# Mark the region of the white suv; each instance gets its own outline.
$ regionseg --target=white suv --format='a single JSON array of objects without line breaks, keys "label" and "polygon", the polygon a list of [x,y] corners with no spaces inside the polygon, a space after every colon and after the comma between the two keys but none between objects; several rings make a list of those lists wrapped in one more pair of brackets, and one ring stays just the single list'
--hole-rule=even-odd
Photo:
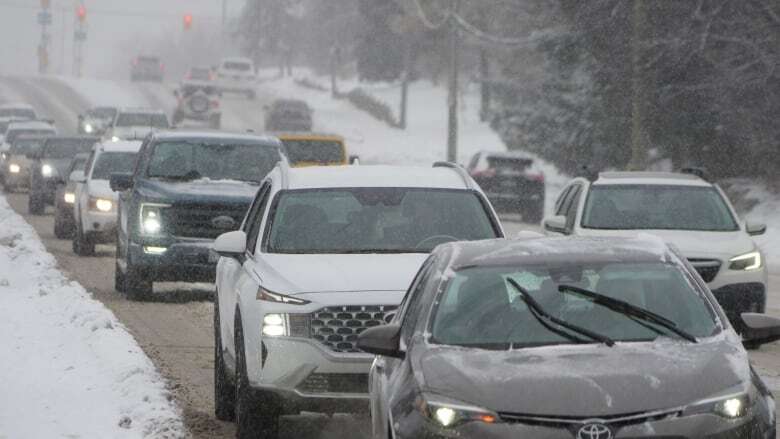
[{"label": "white suv", "polygon": [[141,146],[141,141],[120,141],[98,144],[94,147],[86,163],[83,171],[73,171],[69,180],[75,183],[75,202],[73,206],[76,229],[73,241],[73,252],[80,256],[94,255],[96,243],[109,243],[114,241],[116,236],[118,193],[112,191],[109,184],[111,175],[115,173],[131,173],[135,166],[137,154]]},{"label": "white suv", "polygon": [[397,307],[416,272],[435,246],[444,242],[502,237],[504,232],[488,200],[462,167],[440,162],[432,168],[384,166],[352,166],[293,168],[282,163],[267,176],[250,208],[240,230],[221,235],[212,247],[220,257],[216,273],[217,297],[215,304],[215,410],[219,420],[237,419],[237,437],[277,437],[279,416],[301,411],[338,412],[367,411],[367,375],[373,357],[356,349],[357,335],[367,328],[383,324]]},{"label": "white suv", "polygon": [[119,108],[110,126],[105,131],[104,138],[115,142],[122,140],[142,140],[151,132],[169,129],[170,125],[168,118],[165,112],[161,110],[142,108]]},{"label": "white suv", "polygon": [[220,89],[224,92],[232,92],[245,94],[250,99],[254,99],[256,95],[255,87],[257,78],[254,64],[251,59],[245,58],[227,58],[222,60],[217,69],[217,79]]},{"label": "white suv", "polygon": [[633,172],[611,172],[575,179],[562,191],[555,205],[555,216],[546,219],[541,223],[546,233],[586,236],[622,236],[644,232],[653,234],[676,246],[698,272],[721,304],[736,330],[740,333],[744,326],[739,314],[746,312],[765,312],[767,292],[767,272],[763,254],[751,237],[765,233],[766,225],[741,222],[727,197],[719,186],[707,180],[700,170],[691,169],[681,173]]}]

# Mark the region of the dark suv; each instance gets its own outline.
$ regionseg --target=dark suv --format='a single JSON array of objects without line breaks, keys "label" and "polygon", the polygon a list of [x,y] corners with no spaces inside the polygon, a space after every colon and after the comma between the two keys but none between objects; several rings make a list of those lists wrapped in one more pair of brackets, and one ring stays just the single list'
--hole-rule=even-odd
[{"label": "dark suv", "polygon": [[313,110],[303,100],[287,99],[280,99],[275,101],[269,106],[265,107],[266,112],[265,125],[266,131],[311,131],[313,123],[312,120],[312,114]]},{"label": "dark suv", "polygon": [[134,174],[113,174],[110,182],[112,190],[120,192],[115,281],[116,289],[132,299],[142,299],[152,293],[154,281],[213,282],[216,262],[209,258],[212,241],[220,234],[237,229],[243,220],[247,209],[264,177],[284,157],[283,146],[277,138],[256,135],[187,131],[150,134],[142,145]]},{"label": "dark suv", "polygon": [[67,171],[72,160],[77,154],[90,152],[95,143],[99,141],[98,137],[84,136],[78,136],[64,137],[59,136],[46,138],[41,148],[33,153],[30,174],[31,178],[28,202],[28,210],[30,214],[38,215],[43,214],[46,205],[54,205],[56,192],[59,186],[65,184],[68,179]]},{"label": "dark suv", "polygon": [[497,211],[501,213],[521,213],[524,222],[531,223],[539,223],[543,217],[545,204],[545,178],[543,172],[534,166],[534,158],[515,152],[478,152],[471,159],[468,166],[469,173],[482,188]]},{"label": "dark suv", "polygon": [[164,75],[164,65],[157,56],[139,56],[132,60],[131,73],[131,81],[151,81],[162,82]]}]

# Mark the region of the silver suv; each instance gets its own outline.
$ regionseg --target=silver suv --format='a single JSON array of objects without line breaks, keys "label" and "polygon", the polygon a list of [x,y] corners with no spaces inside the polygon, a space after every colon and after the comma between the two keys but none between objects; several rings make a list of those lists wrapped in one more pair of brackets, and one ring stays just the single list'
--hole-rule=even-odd
[{"label": "silver suv", "polygon": [[173,124],[178,125],[186,121],[194,121],[202,123],[207,123],[210,128],[215,129],[219,129],[221,124],[221,117],[220,100],[221,94],[216,86],[212,83],[201,81],[187,81],[182,83],[179,89],[174,91],[174,95],[177,99],[177,105],[173,115]]}]

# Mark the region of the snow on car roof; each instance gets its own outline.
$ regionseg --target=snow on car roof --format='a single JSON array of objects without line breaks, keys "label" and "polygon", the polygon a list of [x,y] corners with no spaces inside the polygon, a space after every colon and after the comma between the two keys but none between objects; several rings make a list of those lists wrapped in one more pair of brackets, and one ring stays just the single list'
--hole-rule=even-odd
[{"label": "snow on car roof", "polygon": [[155,139],[164,140],[195,140],[199,139],[218,140],[223,140],[228,141],[233,140],[250,141],[254,140],[263,143],[268,143],[278,145],[279,141],[276,137],[267,135],[262,135],[250,133],[233,133],[224,131],[212,130],[186,130],[178,129],[178,130],[159,132],[154,135]]},{"label": "snow on car roof", "polygon": [[115,142],[106,142],[99,145],[98,147],[101,152],[139,152],[142,142],[143,141],[119,141]]},{"label": "snow on car roof", "polygon": [[15,121],[10,123],[8,127],[8,131],[16,129],[39,129],[46,130],[48,129],[54,131],[55,129],[50,123],[41,121]]},{"label": "snow on car roof", "polygon": [[643,185],[647,184],[664,185],[679,185],[709,187],[712,184],[692,174],[668,172],[649,172],[639,171],[637,172],[603,172],[599,174],[599,178],[592,184],[597,185],[613,185],[617,184],[624,185],[638,184]]},{"label": "snow on car roof", "polygon": [[[379,187],[432,188],[451,189],[468,189],[463,178],[455,169],[443,167],[423,167],[379,165],[357,166],[337,166],[292,168],[288,170],[288,189]],[[273,172],[280,172],[278,168]]]},{"label": "snow on car roof", "polygon": [[658,262],[667,261],[674,257],[669,247],[661,238],[645,233],[640,233],[632,237],[546,237],[517,240],[500,239],[466,242],[455,242],[441,245],[437,251],[451,250],[453,259],[450,265],[456,269],[471,266],[496,266],[530,264],[594,262],[592,263],[629,262]]}]

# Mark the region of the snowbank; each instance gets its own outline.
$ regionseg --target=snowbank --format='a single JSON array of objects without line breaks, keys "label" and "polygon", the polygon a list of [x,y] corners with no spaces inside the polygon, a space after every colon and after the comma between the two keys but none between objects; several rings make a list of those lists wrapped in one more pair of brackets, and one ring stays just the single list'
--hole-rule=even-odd
[{"label": "snowbank", "polygon": [[57,269],[54,257],[46,251],[32,228],[0,196],[0,356],[3,360],[3,372],[0,377],[0,437],[27,438],[79,437],[86,438],[179,438],[187,435],[178,410],[153,364],[114,315],[75,282],[71,282]]}]

